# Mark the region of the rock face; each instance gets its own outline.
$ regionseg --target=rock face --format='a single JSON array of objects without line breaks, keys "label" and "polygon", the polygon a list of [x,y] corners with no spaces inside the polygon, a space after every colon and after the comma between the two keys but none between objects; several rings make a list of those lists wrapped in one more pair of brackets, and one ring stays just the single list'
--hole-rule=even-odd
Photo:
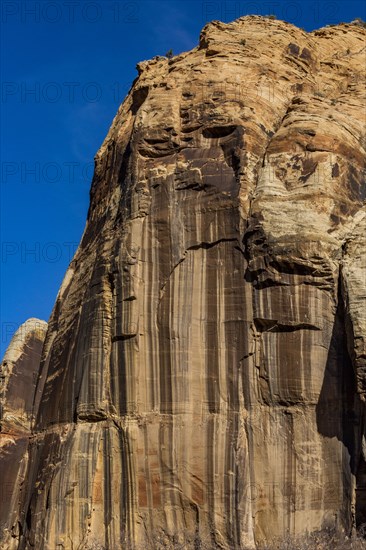
[{"label": "rock face", "polygon": [[308,33],[284,22],[250,15],[228,24],[214,21],[203,29],[198,47],[170,60],[160,57],[138,64],[139,75],[117,114],[96,159],[88,219],[83,238],[62,285],[49,324],[34,398],[32,432],[26,463],[17,542],[20,549],[159,548],[179,539],[189,549],[203,540],[209,548],[251,548],[275,536],[332,526],[348,531],[366,521],[366,444],[365,440],[366,336],[365,28],[349,23]]},{"label": "rock face", "polygon": [[19,327],[12,340],[0,366],[0,516],[0,547],[9,550],[17,548],[24,518],[22,504],[26,483],[29,456],[28,449],[30,440],[34,398],[40,363],[42,348],[47,329],[47,323],[38,319],[30,319]]}]

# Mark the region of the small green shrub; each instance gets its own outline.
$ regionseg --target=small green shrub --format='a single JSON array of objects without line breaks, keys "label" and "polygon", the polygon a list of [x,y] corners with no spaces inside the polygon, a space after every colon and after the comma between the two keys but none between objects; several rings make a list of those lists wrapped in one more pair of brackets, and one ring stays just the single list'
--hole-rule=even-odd
[{"label": "small green shrub", "polygon": [[171,48],[170,50],[169,50],[166,52],[165,57],[169,58],[167,59],[172,59],[173,57],[173,52]]}]

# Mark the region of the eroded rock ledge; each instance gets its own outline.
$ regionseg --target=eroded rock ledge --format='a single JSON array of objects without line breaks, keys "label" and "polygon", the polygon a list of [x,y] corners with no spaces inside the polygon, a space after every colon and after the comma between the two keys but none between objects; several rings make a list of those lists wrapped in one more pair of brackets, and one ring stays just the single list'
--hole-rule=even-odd
[{"label": "eroded rock ledge", "polygon": [[176,536],[187,537],[186,548],[202,540],[220,548],[251,548],[273,537],[332,527],[348,532],[366,520],[365,406],[366,381],[366,335],[365,28],[347,23],[308,33],[284,22],[250,15],[228,24],[215,21],[203,28],[198,47],[169,60],[161,57],[138,65],[139,75],[117,114],[96,159],[87,224],[83,238],[60,291],[49,324],[37,381],[20,507],[13,506],[13,521],[19,522],[11,548],[44,550],[100,548],[157,547],[157,540],[167,545]]}]

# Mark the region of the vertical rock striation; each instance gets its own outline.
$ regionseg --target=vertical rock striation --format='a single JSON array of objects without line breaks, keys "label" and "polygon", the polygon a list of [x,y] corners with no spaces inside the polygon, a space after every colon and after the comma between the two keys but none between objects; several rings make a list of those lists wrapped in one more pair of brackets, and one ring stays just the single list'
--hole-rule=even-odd
[{"label": "vertical rock striation", "polygon": [[203,28],[198,47],[169,60],[161,57],[138,64],[139,75],[117,114],[96,159],[86,230],[57,298],[44,345],[34,404],[26,483],[22,492],[24,516],[18,536],[19,548],[38,550],[143,547],[156,548],[184,538],[187,549],[202,541],[221,548],[249,548],[288,531],[295,534],[331,526],[348,531],[366,520],[366,445],[365,441],[366,335],[365,28],[347,23],[308,33],[284,22],[250,15],[228,24],[215,21]]},{"label": "vertical rock striation", "polygon": [[31,425],[34,410],[33,406],[36,383],[38,377],[42,348],[47,329],[47,322],[32,318],[21,325],[13,337],[0,366],[0,534],[1,548],[9,550],[18,548],[24,517],[24,511],[21,504],[27,481],[28,457],[28,449],[31,436]]}]

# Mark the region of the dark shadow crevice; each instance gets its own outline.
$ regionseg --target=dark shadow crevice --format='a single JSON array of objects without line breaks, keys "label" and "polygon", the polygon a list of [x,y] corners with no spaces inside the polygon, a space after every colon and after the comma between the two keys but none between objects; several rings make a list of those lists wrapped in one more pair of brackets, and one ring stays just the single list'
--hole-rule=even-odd
[{"label": "dark shadow crevice", "polygon": [[[356,377],[349,351],[349,342],[347,342],[346,319],[346,311],[341,289],[341,277],[340,275],[338,289],[338,304],[334,322],[322,387],[316,409],[317,428],[320,434],[328,438],[336,438],[343,443],[345,452],[342,459],[345,488],[345,495],[349,495],[349,502],[342,503],[352,515],[353,524],[348,528],[356,527],[366,522],[366,465],[362,453],[362,437],[364,430],[364,405],[361,401],[357,391]],[[350,484],[350,474],[356,477],[355,515],[352,510],[352,497]]]}]

